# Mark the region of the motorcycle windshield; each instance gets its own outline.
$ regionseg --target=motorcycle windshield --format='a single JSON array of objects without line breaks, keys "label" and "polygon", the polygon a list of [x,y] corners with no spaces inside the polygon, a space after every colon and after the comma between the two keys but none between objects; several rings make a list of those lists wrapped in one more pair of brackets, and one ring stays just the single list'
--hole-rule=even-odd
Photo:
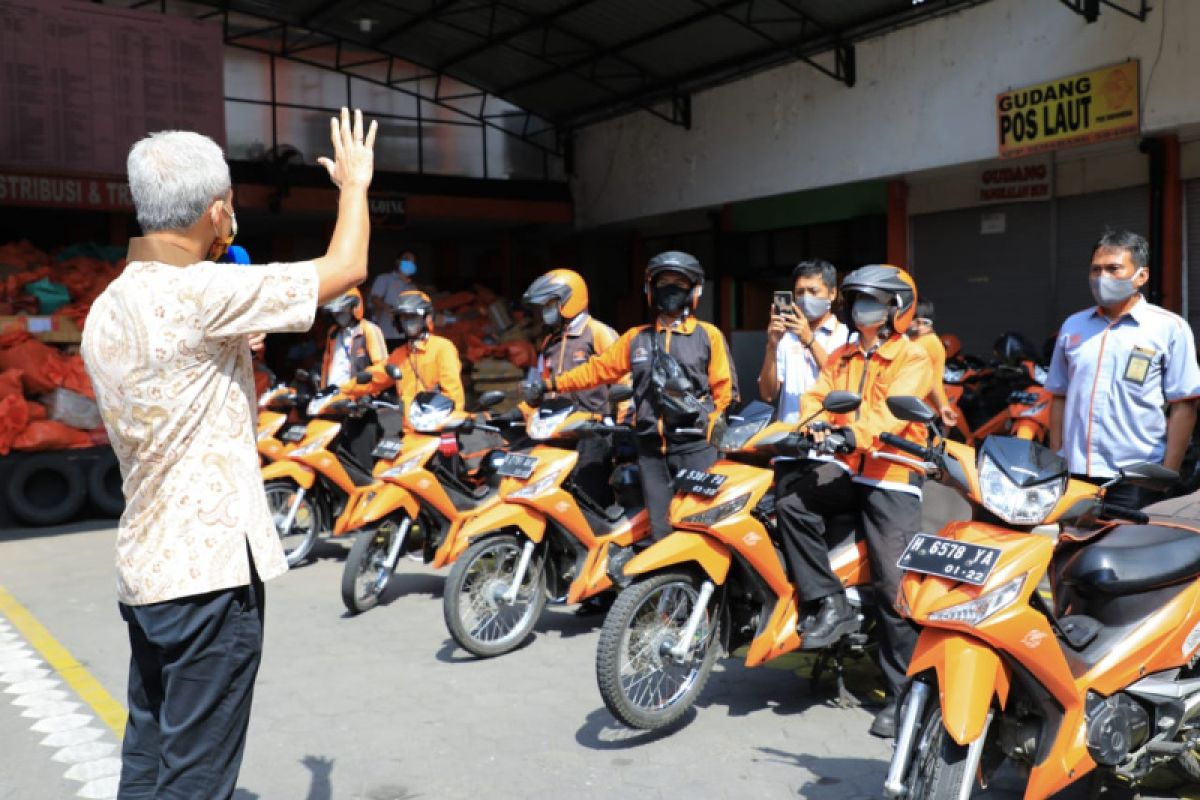
[{"label": "motorcycle windshield", "polygon": [[1015,485],[1025,487],[1036,485],[1067,476],[1067,463],[1063,458],[1046,447],[1033,441],[1013,437],[991,436],[986,439],[980,451],[982,457],[989,457]]}]

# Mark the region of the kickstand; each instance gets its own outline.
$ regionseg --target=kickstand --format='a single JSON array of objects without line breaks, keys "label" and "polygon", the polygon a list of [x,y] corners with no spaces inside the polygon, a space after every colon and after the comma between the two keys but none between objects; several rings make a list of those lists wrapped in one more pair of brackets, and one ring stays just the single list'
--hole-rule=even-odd
[{"label": "kickstand", "polygon": [[821,650],[818,653],[810,674],[810,685],[814,690],[818,686],[827,666],[829,660],[830,654],[828,650]]},{"label": "kickstand", "polygon": [[834,671],[836,680],[837,697],[835,701],[835,705],[841,708],[855,708],[861,705],[857,698],[848,691],[845,681],[843,661],[840,654],[833,656]]}]

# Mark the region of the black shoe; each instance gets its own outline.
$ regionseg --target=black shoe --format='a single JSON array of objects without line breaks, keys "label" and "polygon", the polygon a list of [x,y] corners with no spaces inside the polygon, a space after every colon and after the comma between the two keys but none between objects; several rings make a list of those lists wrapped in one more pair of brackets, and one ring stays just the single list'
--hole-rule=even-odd
[{"label": "black shoe", "polygon": [[822,599],[820,609],[813,624],[805,633],[801,643],[801,650],[814,650],[823,649],[835,643],[843,636],[856,630],[858,626],[858,618],[843,592],[838,592]]},{"label": "black shoe", "polygon": [[598,595],[588,598],[582,602],[574,612],[575,616],[580,617],[587,617],[605,614],[611,607],[615,598],[615,594],[611,592],[605,592]]},{"label": "black shoe", "polygon": [[883,738],[890,739],[894,739],[896,734],[896,704],[890,701],[875,717],[869,730],[872,735]]}]

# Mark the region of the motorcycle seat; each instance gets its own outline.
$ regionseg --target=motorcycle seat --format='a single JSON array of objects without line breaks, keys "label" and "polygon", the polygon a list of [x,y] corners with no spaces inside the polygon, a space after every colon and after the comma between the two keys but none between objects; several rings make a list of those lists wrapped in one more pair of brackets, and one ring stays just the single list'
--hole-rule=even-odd
[{"label": "motorcycle seat", "polygon": [[1152,525],[1120,525],[1098,539],[1081,547],[1064,566],[1060,574],[1063,583],[1076,585],[1080,590],[1113,596],[1132,595],[1186,581],[1200,575],[1200,531]]}]

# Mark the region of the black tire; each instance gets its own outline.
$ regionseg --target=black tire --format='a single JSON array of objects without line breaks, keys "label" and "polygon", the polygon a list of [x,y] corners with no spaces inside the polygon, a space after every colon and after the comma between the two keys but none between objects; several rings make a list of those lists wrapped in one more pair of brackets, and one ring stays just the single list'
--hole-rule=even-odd
[{"label": "black tire", "polygon": [[[288,535],[279,535],[289,567],[297,566],[309,557],[323,529],[323,519],[320,508],[312,494],[306,494],[302,500]],[[264,485],[269,509],[277,529],[285,518],[293,498],[299,490],[299,486],[292,480],[284,478],[267,481]]]},{"label": "black tire", "polygon": [[964,781],[974,782],[974,776],[966,773],[966,759],[968,748],[955,742],[945,730],[941,709],[935,693],[930,701],[934,706],[926,713],[924,723],[917,732],[913,753],[913,760],[906,778],[907,800],[957,800]]},{"label": "black tire", "polygon": [[47,526],[60,524],[69,520],[80,511],[87,496],[87,488],[83,471],[77,463],[58,452],[45,452],[24,457],[14,467],[5,486],[5,494],[8,505],[15,517],[26,524],[34,526]]},{"label": "black tire", "polygon": [[[620,593],[604,622],[597,647],[596,668],[597,683],[605,705],[616,719],[633,728],[652,730],[665,728],[677,722],[691,707],[705,686],[720,648],[720,619],[710,614],[706,631],[704,624],[696,631],[702,641],[684,663],[679,663],[663,652],[663,648],[672,643],[671,632],[678,633],[684,624],[698,595],[697,580],[685,573],[660,573],[632,585]],[[671,669],[682,667],[682,677],[674,682],[678,684],[665,701],[649,704],[650,696],[643,694],[632,696],[624,680],[627,649],[635,653],[628,661],[645,661],[651,675],[660,675],[658,684],[651,684],[648,678],[642,689],[662,698],[662,689]],[[664,624],[663,613],[646,605],[657,596],[667,597],[667,590],[682,590],[692,601],[684,610],[674,606]],[[637,631],[638,637],[631,647],[632,631]]]},{"label": "black tire", "polygon": [[[384,561],[402,524],[398,526],[394,521],[389,520],[383,524],[360,531],[356,536],[345,563],[341,583],[341,595],[347,610],[354,615],[376,607],[395,569],[395,564],[385,570]],[[410,525],[406,530],[405,536],[412,529]]]},{"label": "black tire", "polygon": [[[517,596],[525,598],[524,602],[500,605],[498,593],[508,587],[505,577],[511,577],[515,572],[526,538],[512,534],[501,534],[477,540],[456,560],[447,579],[443,595],[443,612],[447,629],[458,644],[473,655],[485,658],[508,653],[528,640],[547,603],[544,548],[538,546],[530,559],[523,587]],[[519,607],[520,614],[509,613]]]},{"label": "black tire", "polygon": [[124,510],[125,504],[122,487],[122,477],[117,456],[109,449],[103,452],[91,464],[87,473],[87,490],[89,499],[97,511],[108,517],[120,517]]}]

